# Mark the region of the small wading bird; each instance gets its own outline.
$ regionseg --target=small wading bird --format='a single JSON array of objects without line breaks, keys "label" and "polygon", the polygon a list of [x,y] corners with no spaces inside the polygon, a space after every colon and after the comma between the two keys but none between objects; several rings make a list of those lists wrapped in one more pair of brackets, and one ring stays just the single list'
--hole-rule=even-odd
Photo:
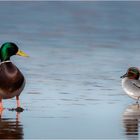
[{"label": "small wading bird", "polygon": [[25,56],[23,57],[28,57],[28,55],[23,52],[24,51],[19,50],[16,44],[11,42],[7,42],[3,44],[0,49],[0,57],[1,61],[0,66],[0,111],[2,111],[3,110],[2,99],[9,99],[15,97],[16,97],[17,106],[16,111],[23,111],[23,110],[20,106],[19,96],[23,89],[25,85],[25,79],[23,75],[17,67],[10,61],[10,57],[14,55]]},{"label": "small wading bird", "polygon": [[140,79],[139,81],[140,72],[138,68],[134,67],[131,67],[127,70],[126,75],[125,73],[122,77],[121,75],[122,81],[122,86],[127,95],[136,100],[138,101],[136,102],[137,104],[140,98]]}]

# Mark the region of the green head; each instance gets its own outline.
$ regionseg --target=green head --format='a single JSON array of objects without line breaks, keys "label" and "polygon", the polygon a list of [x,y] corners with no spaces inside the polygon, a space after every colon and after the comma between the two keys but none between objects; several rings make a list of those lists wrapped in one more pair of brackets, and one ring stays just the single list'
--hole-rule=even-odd
[{"label": "green head", "polygon": [[14,55],[18,55],[27,57],[28,55],[25,54],[25,53],[18,49],[18,47],[15,43],[9,42],[7,42],[3,44],[0,49],[0,57],[1,61],[5,61],[10,60],[10,57]]},{"label": "green head", "polygon": [[127,71],[127,73],[120,77],[123,78],[128,77],[129,79],[133,79],[138,80],[140,75],[139,69],[135,67],[130,67]]}]

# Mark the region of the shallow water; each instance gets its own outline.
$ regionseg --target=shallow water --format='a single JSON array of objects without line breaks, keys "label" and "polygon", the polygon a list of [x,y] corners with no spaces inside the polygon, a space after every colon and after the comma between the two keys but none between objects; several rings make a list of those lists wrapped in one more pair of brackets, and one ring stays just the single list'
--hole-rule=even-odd
[{"label": "shallow water", "polygon": [[18,138],[23,139],[30,138],[77,139],[86,138],[97,139],[101,138],[112,139],[139,139],[139,127],[140,111],[139,106],[135,105],[135,101],[129,98],[124,92],[121,87],[121,81],[120,76],[125,73],[129,66],[140,66],[139,56],[140,48],[140,14],[140,2],[118,2],[0,2],[0,32],[0,42],[11,41],[16,42],[20,48],[31,56],[27,59],[16,56],[12,57],[12,61],[19,67],[26,77],[26,86],[20,98],[22,106],[25,110],[20,115],[7,109],[15,107],[15,99],[8,100],[4,100],[5,109],[0,120],[0,138]]}]

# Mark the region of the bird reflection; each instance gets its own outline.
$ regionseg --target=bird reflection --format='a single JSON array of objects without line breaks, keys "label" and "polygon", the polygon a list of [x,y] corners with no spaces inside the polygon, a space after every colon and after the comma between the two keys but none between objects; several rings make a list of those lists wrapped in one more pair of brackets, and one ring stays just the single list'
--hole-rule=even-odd
[{"label": "bird reflection", "polygon": [[2,112],[0,112],[0,139],[23,139],[23,127],[19,120],[19,114],[17,111],[16,118],[3,118],[2,116]]},{"label": "bird reflection", "polygon": [[138,104],[135,104],[128,106],[123,115],[123,124],[124,122],[125,133],[128,137],[129,138],[138,139],[139,132],[139,128],[140,112],[140,105]]}]

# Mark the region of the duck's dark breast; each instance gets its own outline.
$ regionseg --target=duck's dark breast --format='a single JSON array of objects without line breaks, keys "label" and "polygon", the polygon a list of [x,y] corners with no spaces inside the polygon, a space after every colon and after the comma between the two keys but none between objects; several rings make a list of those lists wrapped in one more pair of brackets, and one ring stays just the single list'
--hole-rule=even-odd
[{"label": "duck's dark breast", "polygon": [[20,94],[23,89],[25,84],[25,80],[24,77],[17,67],[13,64],[11,63],[13,62],[8,62],[6,63],[2,63],[0,66],[0,97],[4,99],[12,98],[12,97],[20,95]]}]

